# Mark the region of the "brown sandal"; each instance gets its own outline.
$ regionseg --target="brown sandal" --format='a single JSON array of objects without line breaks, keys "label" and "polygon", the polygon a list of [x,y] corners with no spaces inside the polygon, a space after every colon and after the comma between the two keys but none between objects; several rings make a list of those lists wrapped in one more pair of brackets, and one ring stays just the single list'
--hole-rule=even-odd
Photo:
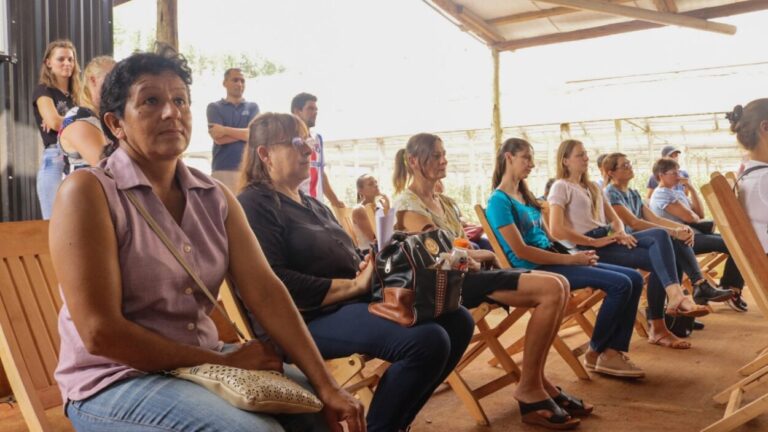
[{"label": "brown sandal", "polygon": [[674,305],[668,305],[665,311],[666,315],[675,317],[679,316],[690,317],[700,317],[710,314],[709,309],[705,306],[696,305],[691,309],[681,309],[682,304],[688,297],[683,297]]},{"label": "brown sandal", "polygon": [[691,345],[689,342],[682,340],[670,333],[667,333],[652,339],[649,336],[648,343],[674,349],[690,349]]}]

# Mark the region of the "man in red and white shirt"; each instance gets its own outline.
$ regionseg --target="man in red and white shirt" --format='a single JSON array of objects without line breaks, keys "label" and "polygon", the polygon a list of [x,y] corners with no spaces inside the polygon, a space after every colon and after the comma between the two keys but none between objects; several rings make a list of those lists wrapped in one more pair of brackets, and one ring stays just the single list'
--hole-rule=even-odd
[{"label": "man in red and white shirt", "polygon": [[[323,196],[327,197],[332,206],[340,208],[346,206],[337,197],[324,173],[325,163],[323,149],[323,140],[321,134],[314,134],[316,146],[311,157],[310,178],[300,186],[301,190],[322,202]],[[312,129],[315,125],[316,118],[318,113],[317,101],[317,97],[308,93],[300,93],[294,97],[291,103],[291,112],[303,120],[308,129]]]}]

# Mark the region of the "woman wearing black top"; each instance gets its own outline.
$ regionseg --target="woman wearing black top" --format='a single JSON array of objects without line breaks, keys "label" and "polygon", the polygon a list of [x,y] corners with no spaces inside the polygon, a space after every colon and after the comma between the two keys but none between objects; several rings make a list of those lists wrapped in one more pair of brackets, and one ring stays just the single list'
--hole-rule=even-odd
[{"label": "woman wearing black top", "polygon": [[408,328],[370,314],[367,310],[373,264],[358,255],[351,240],[326,206],[299,190],[299,185],[308,177],[313,144],[305,126],[297,117],[286,114],[264,113],[255,118],[249,126],[249,138],[241,170],[243,190],[238,198],[272,268],[286,286],[301,312],[318,347],[325,358],[343,357],[355,353],[368,354],[392,363],[379,382],[367,418],[369,432],[406,430],[434,390],[453,369],[468,345],[473,329],[472,318],[464,308],[442,316],[435,321]]},{"label": "woman wearing black top", "polygon": [[32,100],[34,116],[42,137],[44,148],[40,168],[37,175],[37,190],[43,219],[50,219],[54,198],[62,178],[64,170],[64,157],[57,145],[57,136],[65,114],[73,107],[79,103],[80,71],[76,56],[75,46],[68,40],[57,40],[50,43],[45,52],[40,72],[39,82],[33,93]]}]

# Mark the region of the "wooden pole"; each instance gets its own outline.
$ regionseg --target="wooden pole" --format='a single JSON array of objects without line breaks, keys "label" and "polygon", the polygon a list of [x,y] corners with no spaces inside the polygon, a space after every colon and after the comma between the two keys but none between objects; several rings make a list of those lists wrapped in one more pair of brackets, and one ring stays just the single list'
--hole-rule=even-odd
[{"label": "wooden pole", "polygon": [[498,152],[501,146],[503,133],[501,124],[500,103],[500,72],[499,51],[495,49],[491,49],[493,61],[493,98],[492,121],[494,133],[494,147],[495,151],[494,154]]},{"label": "wooden pole", "polygon": [[157,0],[157,19],[156,42],[166,44],[178,51],[178,13],[177,0]]}]

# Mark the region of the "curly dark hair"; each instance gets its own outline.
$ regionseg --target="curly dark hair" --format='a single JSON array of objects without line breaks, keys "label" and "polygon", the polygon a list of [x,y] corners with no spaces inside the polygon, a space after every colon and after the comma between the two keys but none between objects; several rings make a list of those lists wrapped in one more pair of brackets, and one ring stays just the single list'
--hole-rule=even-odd
[{"label": "curly dark hair", "polygon": [[164,45],[159,45],[154,52],[137,52],[118,62],[106,77],[102,86],[100,105],[100,118],[104,132],[111,141],[117,146],[118,141],[104,121],[105,114],[111,112],[122,120],[131,86],[143,75],[158,75],[167,71],[175,73],[185,84],[188,96],[190,92],[190,86],[192,82],[192,72],[185,58],[172,48]]}]

